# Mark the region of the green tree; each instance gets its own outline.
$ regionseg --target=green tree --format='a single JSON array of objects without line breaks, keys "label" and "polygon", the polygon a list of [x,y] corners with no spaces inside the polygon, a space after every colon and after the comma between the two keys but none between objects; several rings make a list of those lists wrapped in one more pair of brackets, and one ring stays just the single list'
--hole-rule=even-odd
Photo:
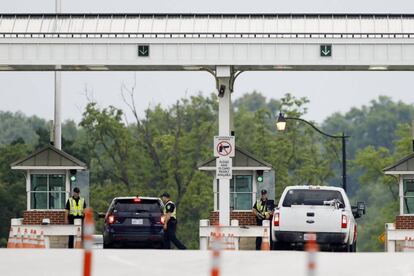
[{"label": "green tree", "polygon": [[386,167],[394,163],[406,155],[411,152],[411,147],[410,124],[398,124],[397,128],[394,135],[398,138],[393,141],[394,152],[388,148],[380,146],[380,147],[369,146],[356,152],[356,157],[352,165],[355,170],[363,170],[359,178],[360,188],[353,200],[358,201],[365,201],[368,207],[366,216],[364,216],[360,223],[360,238],[359,251],[383,251],[383,245],[379,242],[378,237],[384,230],[384,224],[387,222],[393,222],[399,210],[398,187],[398,180],[395,176],[385,175],[382,170]]},{"label": "green tree", "polygon": [[86,107],[83,118],[80,124],[85,130],[87,134],[87,143],[92,159],[90,166],[97,168],[98,178],[110,179],[117,183],[122,183],[126,186],[128,191],[132,191],[132,188],[136,188],[132,178],[134,167],[133,163],[139,161],[133,157],[137,156],[134,146],[133,138],[131,133],[122,121],[123,111],[112,106],[101,110],[95,103],[89,103]]},{"label": "green tree", "polygon": [[[175,105],[165,109],[159,106],[146,110],[144,118],[140,118],[136,110],[132,108],[136,121],[132,124],[123,123],[123,112],[119,109],[112,107],[100,109],[95,103],[90,103],[87,107],[80,125],[85,130],[88,151],[92,156],[89,167],[93,176],[94,183],[91,189],[91,193],[101,195],[107,191],[108,195],[102,200],[92,203],[101,211],[109,199],[117,190],[129,194],[139,194],[151,196],[158,196],[162,191],[166,190],[170,192],[179,209],[179,215],[182,225],[189,226],[181,228],[180,235],[194,248],[197,243],[197,225],[193,222],[208,215],[208,206],[212,206],[212,188],[209,176],[198,172],[197,164],[209,158],[211,153],[212,138],[216,130],[217,101],[215,97],[207,98],[200,95],[178,101]],[[114,189],[110,186],[118,186],[124,184],[126,189]],[[135,105],[132,101],[131,108]]]},{"label": "green tree", "polygon": [[29,153],[30,147],[20,141],[14,142],[9,145],[4,146],[0,146],[0,211],[2,215],[2,219],[0,221],[0,247],[4,247],[6,245],[9,232],[10,222],[10,218],[21,217],[22,211],[26,209],[26,195],[25,178],[23,173],[19,171],[12,171],[10,168],[10,164],[25,156]]},{"label": "green tree", "polygon": [[[337,149],[338,151],[338,144],[322,137],[314,130],[306,124],[293,120],[289,120],[286,131],[279,134],[275,128],[275,123],[279,112],[282,111],[289,117],[299,118],[306,114],[308,101],[306,98],[297,98],[288,93],[278,101],[273,100],[267,101],[267,99],[256,93],[252,93],[239,99],[237,103],[238,108],[235,113],[235,125],[237,140],[237,144],[253,153],[264,160],[272,164],[276,174],[276,194],[279,196],[285,187],[291,185],[325,185],[330,177],[334,174],[331,163],[338,162]],[[257,103],[261,103],[259,109],[255,110],[252,108],[248,109],[242,107],[247,106],[253,107],[250,102]],[[243,102],[245,99],[248,103]]]}]

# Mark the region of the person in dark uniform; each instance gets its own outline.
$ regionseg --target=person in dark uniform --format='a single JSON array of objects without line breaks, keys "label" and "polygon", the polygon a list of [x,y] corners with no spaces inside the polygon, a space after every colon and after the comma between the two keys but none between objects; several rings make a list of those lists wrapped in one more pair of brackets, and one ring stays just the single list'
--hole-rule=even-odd
[{"label": "person in dark uniform", "polygon": [[165,218],[164,227],[164,249],[171,249],[171,242],[179,249],[187,249],[186,246],[179,241],[176,236],[177,219],[176,214],[176,205],[171,201],[170,196],[169,194],[165,192],[161,196],[161,198],[164,204],[164,214]]},{"label": "person in dark uniform", "polygon": [[[73,193],[71,197],[67,200],[65,210],[66,214],[65,215],[65,223],[68,224],[74,224],[74,220],[77,219],[82,219],[83,221],[84,215],[84,210],[86,207],[86,203],[84,198],[80,196],[80,191],[78,187],[73,188]],[[74,244],[74,236],[70,235],[69,238],[68,244],[68,248],[73,248]]]},{"label": "person in dark uniform", "polygon": [[[270,220],[275,206],[273,201],[268,200],[267,193],[268,192],[264,189],[262,190],[261,191],[261,198],[255,202],[254,206],[253,207],[253,213],[255,214],[256,218],[256,222],[258,226],[262,226],[263,222],[263,220]],[[256,250],[260,250],[262,241],[262,237],[257,237],[256,240]]]}]

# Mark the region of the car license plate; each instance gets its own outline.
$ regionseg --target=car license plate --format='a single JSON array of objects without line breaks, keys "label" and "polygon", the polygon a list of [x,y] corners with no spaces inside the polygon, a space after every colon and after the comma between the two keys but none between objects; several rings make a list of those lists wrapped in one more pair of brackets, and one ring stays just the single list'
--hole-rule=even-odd
[{"label": "car license plate", "polygon": [[304,241],[306,241],[315,240],[316,242],[316,234],[310,233],[306,233],[308,234],[304,234]]},{"label": "car license plate", "polygon": [[131,224],[134,225],[142,225],[143,223],[143,219],[132,219]]}]

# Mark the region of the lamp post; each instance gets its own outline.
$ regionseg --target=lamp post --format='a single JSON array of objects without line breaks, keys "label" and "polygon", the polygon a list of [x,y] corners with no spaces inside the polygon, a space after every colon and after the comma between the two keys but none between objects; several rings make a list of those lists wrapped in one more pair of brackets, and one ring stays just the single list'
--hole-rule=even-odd
[{"label": "lamp post", "polygon": [[342,145],[342,187],[345,191],[346,192],[347,191],[347,187],[346,156],[346,138],[348,138],[351,136],[346,136],[343,132],[341,136],[331,135],[324,132],[311,123],[303,119],[299,118],[290,117],[286,117],[281,113],[280,113],[276,123],[276,128],[280,131],[284,131],[286,127],[286,120],[295,120],[303,122],[310,126],[315,130],[321,134],[327,137],[329,137],[335,139],[341,139]]}]

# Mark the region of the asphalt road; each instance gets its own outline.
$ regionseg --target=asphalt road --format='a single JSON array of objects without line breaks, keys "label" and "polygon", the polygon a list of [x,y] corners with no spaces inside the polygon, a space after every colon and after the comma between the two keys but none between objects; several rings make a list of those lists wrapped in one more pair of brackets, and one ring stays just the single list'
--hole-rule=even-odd
[{"label": "asphalt road", "polygon": [[[209,275],[212,253],[208,251],[121,250],[93,250],[93,268],[92,275],[101,276],[161,275],[176,276],[190,276]],[[337,276],[346,275],[379,276],[383,275],[396,276],[414,276],[414,253],[317,253],[317,275],[333,275]],[[83,250],[55,249],[0,249],[0,275],[35,276],[57,275],[62,276],[77,276],[82,274]],[[307,257],[307,252],[249,251],[227,251],[222,253],[221,260],[221,276],[248,276],[261,274],[266,272],[266,275],[306,275]]]}]

